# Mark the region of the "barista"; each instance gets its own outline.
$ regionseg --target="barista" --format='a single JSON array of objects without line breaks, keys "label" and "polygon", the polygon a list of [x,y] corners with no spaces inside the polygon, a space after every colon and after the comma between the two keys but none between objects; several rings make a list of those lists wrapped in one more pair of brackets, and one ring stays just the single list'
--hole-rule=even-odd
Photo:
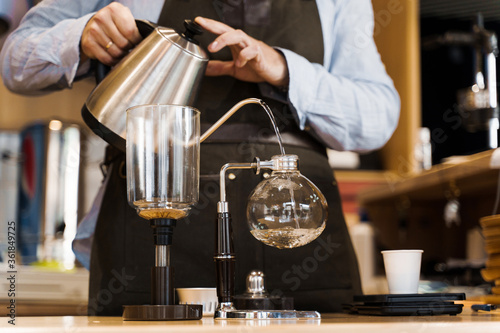
[{"label": "barista", "polygon": [[[201,122],[207,127],[238,101],[250,97],[262,98],[273,109],[284,137],[286,152],[300,156],[300,171],[321,189],[329,204],[328,221],[324,231],[317,240],[298,249],[281,250],[265,246],[250,235],[245,220],[246,197],[261,179],[243,172],[227,185],[233,220],[236,256],[236,293],[244,292],[244,276],[252,269],[259,269],[265,272],[267,289],[272,293],[294,296],[296,309],[311,309],[327,312],[338,311],[342,303],[351,301],[353,295],[361,292],[357,264],[341,209],[339,193],[326,157],[325,146],[340,150],[366,151],[383,146],[396,127],[399,111],[399,100],[391,80],[386,73],[371,36],[373,16],[370,0],[262,0],[242,1],[228,0],[206,1],[184,0],[146,1],[119,1],[111,4],[107,1],[45,0],[29,12],[21,25],[5,43],[0,60],[4,82],[11,90],[21,93],[37,93],[70,86],[76,79],[89,73],[89,59],[97,59],[106,64],[115,64],[140,39],[132,18],[148,19],[181,31],[183,19],[202,16],[196,20],[209,32],[200,37],[201,43],[212,54],[196,105],[201,111]],[[106,157],[108,172],[105,191],[95,231],[90,267],[89,314],[121,315],[123,304],[149,304],[149,267],[153,265],[154,253],[150,228],[127,203],[124,154],[111,148]],[[218,197],[218,173],[222,165],[231,161],[249,162],[256,156],[266,160],[280,151],[267,134],[271,132],[268,116],[257,106],[247,105],[201,145],[200,201],[189,217],[177,223],[172,251],[172,264],[176,271],[175,283],[177,287],[214,286],[214,222]]]}]

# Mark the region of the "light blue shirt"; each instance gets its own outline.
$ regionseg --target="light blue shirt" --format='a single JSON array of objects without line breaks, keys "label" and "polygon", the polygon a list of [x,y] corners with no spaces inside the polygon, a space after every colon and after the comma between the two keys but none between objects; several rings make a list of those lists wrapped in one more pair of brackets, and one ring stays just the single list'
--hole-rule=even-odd
[{"label": "light blue shirt", "polygon": [[[322,25],[324,42],[324,64],[311,63],[303,57],[289,50],[281,49],[286,59],[290,77],[288,100],[301,129],[309,131],[329,147],[338,150],[369,151],[383,146],[396,128],[399,116],[399,98],[392,81],[386,72],[372,37],[374,24],[373,11],[370,0],[316,0]],[[69,88],[77,78],[88,71],[88,64],[80,64],[80,37],[87,22],[96,11],[111,2],[102,0],[44,0],[28,12],[17,30],[8,37],[0,55],[0,64],[4,84],[12,91],[24,94],[39,94],[58,89]],[[122,0],[117,1],[130,8],[135,18],[157,22],[164,0]],[[264,96],[276,98],[278,92],[269,85],[259,84]]]}]

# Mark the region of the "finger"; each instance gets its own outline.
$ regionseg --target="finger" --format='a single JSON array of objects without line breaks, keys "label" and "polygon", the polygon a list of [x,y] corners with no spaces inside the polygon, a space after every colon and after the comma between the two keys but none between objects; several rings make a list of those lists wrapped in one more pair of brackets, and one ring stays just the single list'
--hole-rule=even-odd
[{"label": "finger", "polygon": [[114,44],[107,48],[103,46],[103,42],[97,42],[93,45],[92,50],[95,58],[101,62],[106,65],[111,66],[117,63],[121,57],[122,53],[124,52],[120,49]]},{"label": "finger", "polygon": [[88,24],[82,37],[82,48],[86,54],[91,58],[106,58],[108,62],[110,61],[108,56],[103,56],[104,52],[109,54],[112,58],[118,58],[123,55],[123,51],[119,47],[115,45],[113,41],[103,29],[102,25],[100,25],[95,19]]},{"label": "finger", "polygon": [[[103,26],[103,30],[108,39],[108,41],[102,44],[105,48],[108,44],[110,40],[111,42],[112,40],[115,51],[118,47],[122,52],[122,53],[128,50],[133,47],[133,44],[126,38],[122,35],[114,24],[109,24],[105,26]],[[111,49],[111,47],[108,48]]]},{"label": "finger", "polygon": [[[101,42],[103,46],[107,45],[109,41],[112,41],[116,46],[124,51],[130,49],[133,45],[120,31],[118,27],[116,22],[120,20],[125,20],[126,14],[121,13],[124,11],[127,12],[127,8],[117,3],[112,3],[106,7],[96,13],[91,20],[93,23],[98,25],[105,35],[105,40]],[[132,21],[135,26],[135,21],[132,20]],[[121,25],[126,24],[122,22]]]},{"label": "finger", "polygon": [[248,62],[254,60],[259,61],[260,49],[259,45],[254,44],[250,46],[245,48],[239,52],[238,56],[235,62],[235,66],[240,68],[245,66]]},{"label": "finger", "polygon": [[222,61],[212,60],[208,62],[207,67],[205,73],[206,76],[217,76],[230,75],[234,75],[234,65],[233,61]]},{"label": "finger", "polygon": [[[137,44],[142,40],[142,36],[140,34],[130,9],[124,6],[122,6],[112,10],[112,19],[118,32],[120,36],[127,40],[129,44],[133,46]],[[126,47],[125,42],[122,42],[125,44],[123,46],[117,43],[121,48]]]},{"label": "finger", "polygon": [[95,58],[95,54],[97,50],[98,50],[104,46],[109,42],[109,39],[100,26],[95,20],[91,19],[87,24],[82,34],[81,43],[81,47],[85,54],[91,58]]},{"label": "finger", "polygon": [[[104,52],[109,53],[110,56],[114,58],[123,56],[124,51],[116,45],[112,37],[109,37],[109,33],[106,33],[103,26],[99,22],[99,20],[92,19],[87,25],[82,35],[81,43],[82,49],[85,54],[91,58],[98,58]],[[116,40],[116,37],[113,38]]]},{"label": "finger", "polygon": [[95,58],[105,65],[111,66],[117,63],[119,59],[119,58],[114,57],[110,52],[101,46],[100,45],[94,49],[94,52]]},{"label": "finger", "polygon": [[108,53],[114,58],[120,58],[124,55],[126,51],[119,47],[111,40],[104,46],[104,50]]},{"label": "finger", "polygon": [[233,28],[221,22],[199,16],[195,18],[195,22],[197,23],[209,32],[219,35],[234,30]]},{"label": "finger", "polygon": [[253,41],[254,40],[241,30],[233,30],[223,34],[219,36],[207,47],[210,52],[216,52],[220,50],[226,46],[235,46],[242,49],[252,44]]},{"label": "finger", "polygon": [[[93,16],[89,22],[89,24],[96,25],[105,34],[98,42],[103,46],[107,46],[110,40],[116,45],[111,52],[114,52],[114,56],[120,56],[134,46],[136,40],[140,42],[140,36],[133,17],[129,9],[126,7],[116,2],[114,2],[100,10]],[[120,49],[122,50],[121,54],[119,54]]]}]

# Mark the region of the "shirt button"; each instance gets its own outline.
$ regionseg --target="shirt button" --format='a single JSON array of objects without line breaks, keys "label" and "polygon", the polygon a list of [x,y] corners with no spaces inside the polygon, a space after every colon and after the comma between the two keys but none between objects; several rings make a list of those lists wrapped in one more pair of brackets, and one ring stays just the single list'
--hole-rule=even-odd
[{"label": "shirt button", "polygon": [[229,173],[228,175],[228,179],[232,180],[236,179],[236,175],[233,173]]}]

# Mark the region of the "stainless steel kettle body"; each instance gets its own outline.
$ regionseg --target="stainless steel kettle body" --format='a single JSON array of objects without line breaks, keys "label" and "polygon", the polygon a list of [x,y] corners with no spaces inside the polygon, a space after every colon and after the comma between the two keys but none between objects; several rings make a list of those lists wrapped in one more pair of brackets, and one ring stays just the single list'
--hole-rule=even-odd
[{"label": "stainless steel kettle body", "polygon": [[[125,151],[126,125],[126,111],[129,107],[145,104],[167,104],[192,106],[196,97],[208,60],[207,53],[199,46],[193,35],[201,33],[201,27],[195,23],[186,20],[185,24],[187,31],[181,34],[170,28],[160,27],[151,28],[152,32],[119,63],[109,73],[96,87],[88,97],[82,109],[82,116],[87,125],[100,137],[120,150]],[[145,21],[138,21],[138,26]]]}]

